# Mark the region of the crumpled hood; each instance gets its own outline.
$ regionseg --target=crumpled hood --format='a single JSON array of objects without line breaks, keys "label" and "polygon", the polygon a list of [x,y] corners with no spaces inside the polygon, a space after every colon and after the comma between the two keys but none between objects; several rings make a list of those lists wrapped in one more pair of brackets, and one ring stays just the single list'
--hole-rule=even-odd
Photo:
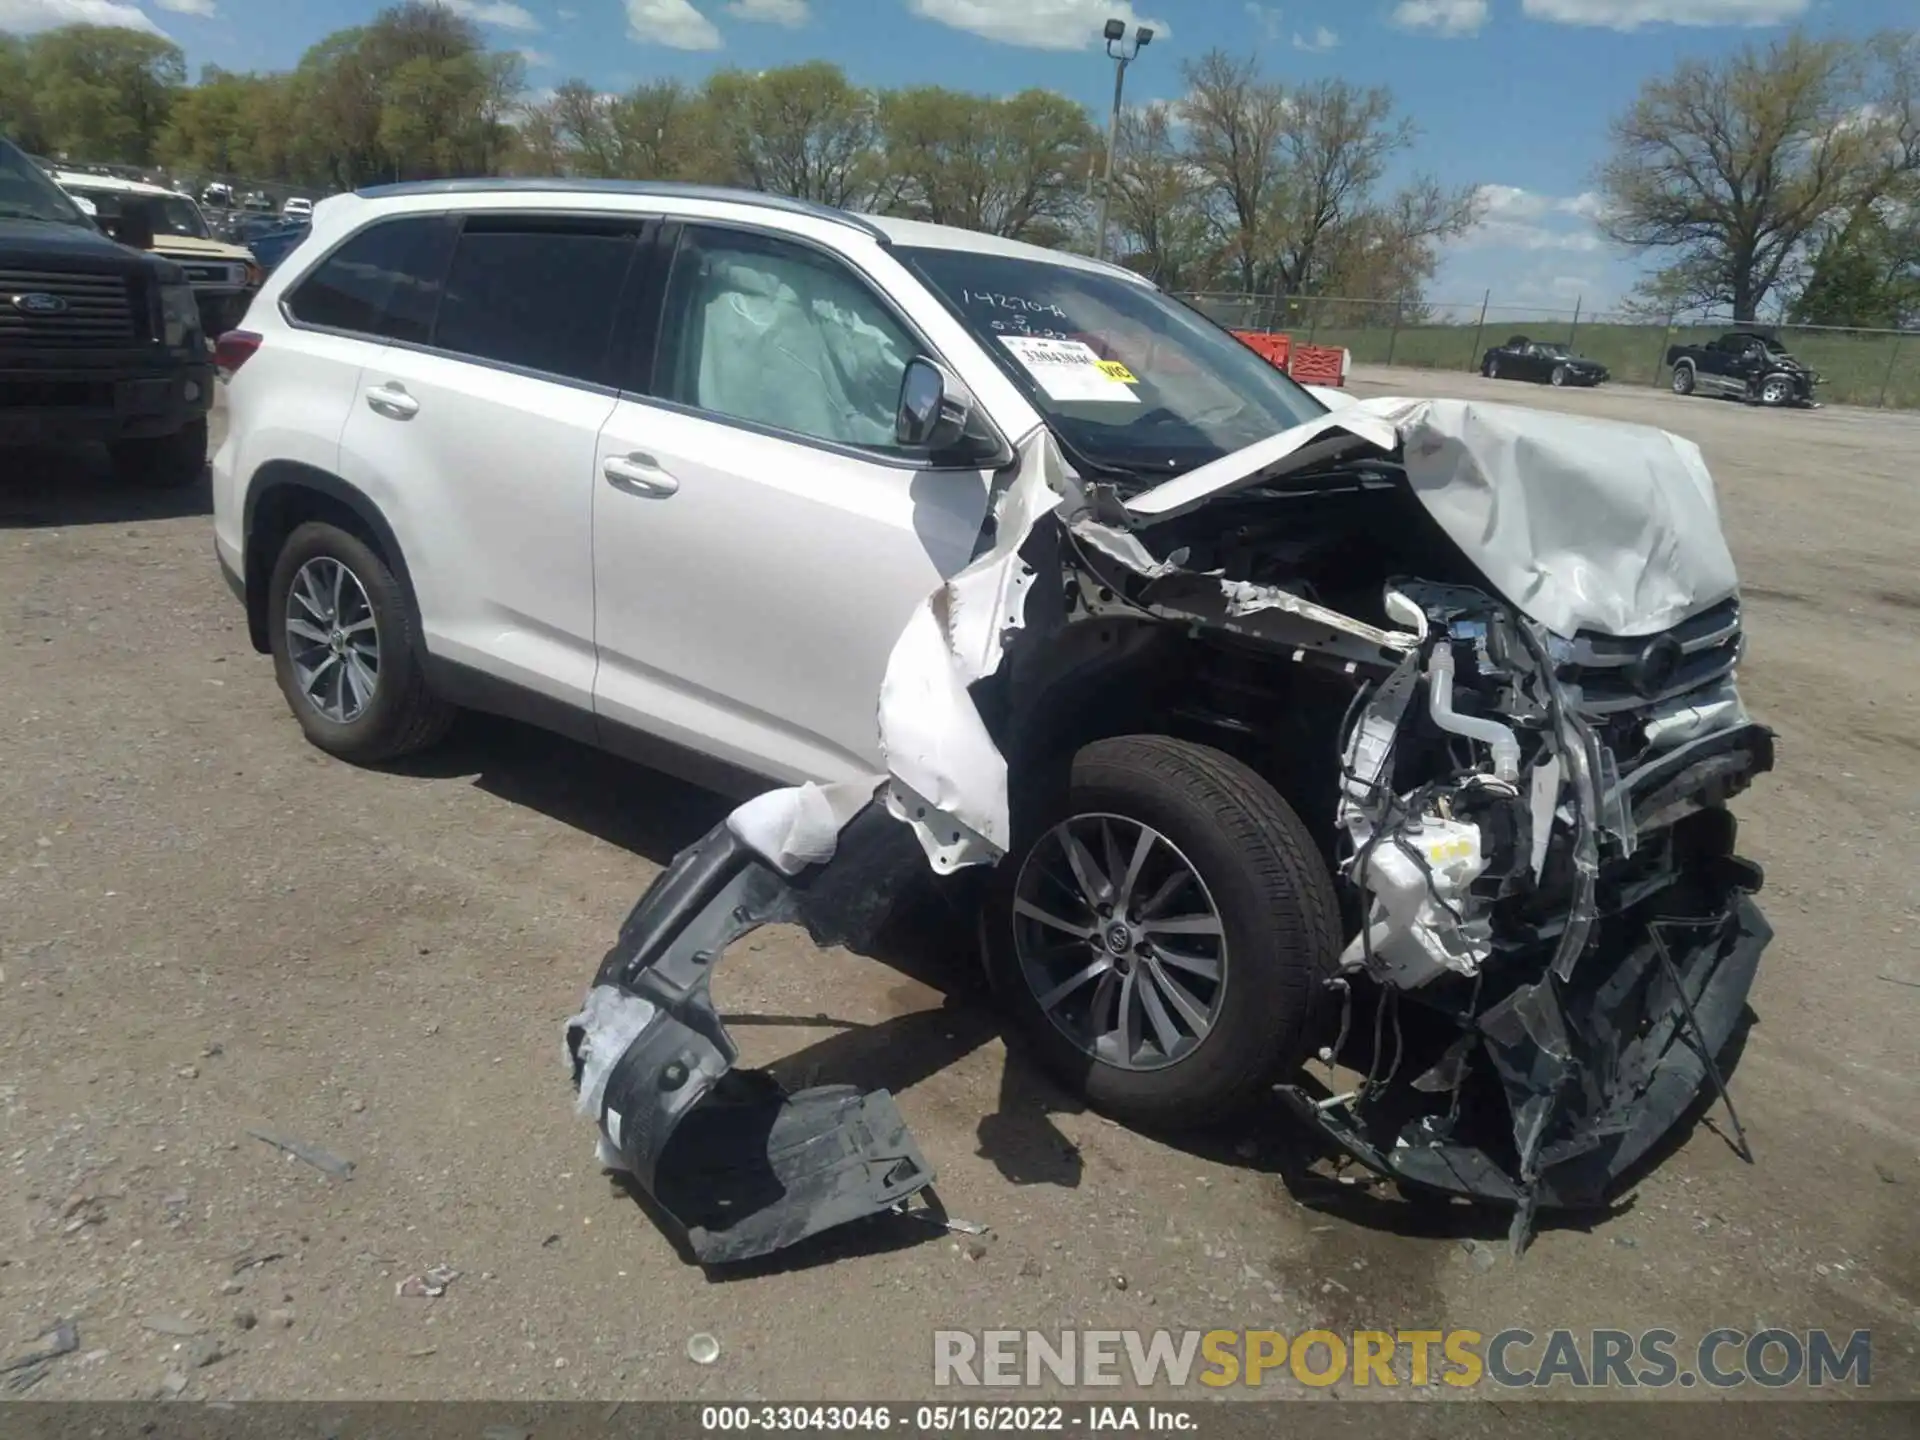
[{"label": "crumpled hood", "polygon": [[1524,613],[1563,638],[1585,629],[1623,637],[1658,633],[1736,592],[1739,580],[1720,523],[1713,482],[1697,444],[1657,428],[1479,401],[1377,398],[1357,402],[1257,443],[1130,499],[1126,507],[1145,525],[1190,512],[1210,499],[1353,453],[1398,451],[1414,494],[1493,588]]}]

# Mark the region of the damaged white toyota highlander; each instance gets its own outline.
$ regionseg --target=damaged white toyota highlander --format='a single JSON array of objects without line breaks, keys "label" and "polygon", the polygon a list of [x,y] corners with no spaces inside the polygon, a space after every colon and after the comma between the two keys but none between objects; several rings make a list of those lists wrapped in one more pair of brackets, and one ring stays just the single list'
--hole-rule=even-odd
[{"label": "damaged white toyota highlander", "polygon": [[1103,1111],[1152,1129],[1208,1124],[1275,1090],[1328,1143],[1410,1193],[1508,1205],[1521,1244],[1540,1210],[1595,1206],[1701,1096],[1715,1093],[1769,930],[1754,902],[1761,870],[1738,854],[1728,801],[1773,764],[1773,733],[1748,717],[1734,684],[1742,643],[1737,579],[1699,448],[1667,432],[1478,402],[1383,399],[1328,407],[1215,326],[1124,269],[974,233],[705,188],[552,182],[443,182],[331,198],[221,351],[232,423],[215,463],[217,551],[308,738],[345,759],[376,763],[435,742],[459,704],[516,715],[751,796],[656,880],[628,917],[565,1037],[576,1107],[598,1127],[601,1157],[652,1193],[705,1263],[747,1258],[911,1200],[933,1177],[892,1095],[831,1085],[790,1094],[737,1058],[709,996],[710,973],[734,938],[775,921],[855,949],[927,877],[975,918],[992,985],[1051,1070]]}]

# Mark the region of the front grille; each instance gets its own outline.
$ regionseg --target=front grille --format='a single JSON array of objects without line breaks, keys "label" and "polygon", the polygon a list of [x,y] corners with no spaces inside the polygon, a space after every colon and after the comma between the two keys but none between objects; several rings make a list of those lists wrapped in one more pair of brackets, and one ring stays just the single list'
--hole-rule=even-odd
[{"label": "front grille", "polygon": [[[145,337],[145,326],[136,326],[136,311],[128,279],[123,276],[0,268],[0,341],[49,348],[101,348],[127,345]],[[64,302],[66,308],[55,314],[29,314],[14,303],[18,295],[49,294]]]},{"label": "front grille", "polygon": [[[1659,635],[1627,638],[1584,633],[1555,647],[1556,672],[1562,682],[1575,690],[1575,708],[1593,718],[1641,709],[1710,685],[1726,677],[1737,663],[1743,643],[1738,597],[1732,597]],[[1649,649],[1657,644],[1669,652],[1665,662],[1657,655],[1649,662]],[[1677,644],[1677,655],[1663,643],[1669,637]]]},{"label": "front grille", "polygon": [[84,409],[113,410],[115,405],[115,386],[110,382],[0,380],[0,410],[55,409]]}]

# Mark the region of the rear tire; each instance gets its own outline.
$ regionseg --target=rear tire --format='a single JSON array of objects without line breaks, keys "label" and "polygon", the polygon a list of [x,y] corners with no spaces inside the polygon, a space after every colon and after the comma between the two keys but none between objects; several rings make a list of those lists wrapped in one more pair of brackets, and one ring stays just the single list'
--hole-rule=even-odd
[{"label": "rear tire", "polygon": [[[1340,925],[1332,881],[1309,831],[1277,792],[1257,773],[1217,750],[1153,734],[1096,741],[1074,756],[1064,791],[1023,819],[1011,852],[989,881],[982,924],[990,979],[1050,1071],[1097,1110],[1146,1128],[1173,1129],[1215,1122],[1247,1106],[1308,1058],[1325,979],[1337,965]],[[1060,828],[1072,820],[1102,876],[1112,871],[1116,896],[1127,873],[1168,898],[1134,896],[1110,916],[1053,888],[1029,889],[1048,856],[1061,849]],[[1044,1009],[1036,983],[1054,987],[1104,960],[1110,969]],[[1156,931],[1155,920],[1175,928],[1142,938],[1130,957],[1106,939],[1111,930]],[[1120,1022],[1130,974],[1138,991],[1153,990],[1156,1000],[1135,999],[1137,1022],[1131,1035]],[[1080,939],[1033,919],[1035,895],[1052,920],[1087,927]],[[1187,1034],[1170,1047],[1149,1006]],[[1199,1035],[1182,1003],[1210,1014],[1205,1035]],[[1197,960],[1216,960],[1217,984],[1188,968]],[[1137,1036],[1142,1044],[1131,1068],[1113,1060]],[[1156,837],[1155,848],[1136,859],[1133,843],[1143,831]],[[1115,925],[1129,910],[1141,913],[1139,926]],[[1096,1013],[1113,1017],[1112,1031],[1103,1035]],[[1181,952],[1181,965],[1159,959],[1170,949]],[[1104,824],[1120,837],[1106,852]],[[1112,975],[1105,1010],[1096,995]],[[1183,863],[1190,879],[1166,880]],[[1164,983],[1169,974],[1179,983],[1175,999]],[[1210,912],[1218,938],[1202,928]]]},{"label": "rear tire", "polygon": [[1556,387],[1565,387],[1569,381],[1569,372],[1566,366],[1557,364],[1552,371],[1550,377],[1550,384]]},{"label": "rear tire", "polygon": [[1499,379],[1499,363],[1497,359],[1490,358],[1484,363],[1483,370],[1487,379]]},{"label": "rear tire", "polygon": [[432,693],[419,660],[420,650],[402,587],[383,557],[361,538],[324,521],[300,524],[287,539],[274,566],[267,593],[269,646],[282,692],[311,744],[354,764],[376,764],[429,748],[443,737],[458,712]]},{"label": "rear tire", "polygon": [[1689,364],[1683,362],[1674,368],[1670,383],[1673,393],[1680,396],[1689,396],[1694,392],[1695,378],[1693,367]]},{"label": "rear tire", "polygon": [[117,477],[123,481],[153,489],[181,489],[197,483],[205,471],[208,446],[208,422],[203,415],[171,435],[114,442],[108,449]]}]

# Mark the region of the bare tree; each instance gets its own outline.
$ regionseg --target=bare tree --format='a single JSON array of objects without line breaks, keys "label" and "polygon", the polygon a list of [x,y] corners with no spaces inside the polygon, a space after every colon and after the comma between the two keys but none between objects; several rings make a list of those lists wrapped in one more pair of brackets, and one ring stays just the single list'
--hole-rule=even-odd
[{"label": "bare tree", "polygon": [[1182,103],[1182,116],[1188,128],[1187,160],[1205,180],[1208,217],[1215,231],[1219,252],[1240,288],[1251,293],[1270,288],[1273,269],[1273,212],[1286,176],[1282,146],[1289,122],[1289,100],[1280,86],[1262,79],[1256,59],[1237,60],[1217,49],[1182,69],[1188,95]]},{"label": "bare tree", "polygon": [[1193,284],[1204,273],[1208,238],[1200,201],[1205,179],[1188,159],[1176,137],[1172,110],[1162,103],[1122,113],[1115,169],[1112,214],[1127,248],[1124,262],[1168,288]]},{"label": "bare tree", "polygon": [[[1647,298],[1678,310],[1729,306],[1736,321],[1750,321],[1794,267],[1822,226],[1872,200],[1914,156],[1899,153],[1902,125],[1909,152],[1918,150],[1907,116],[1893,117],[1873,105],[1871,53],[1854,41],[1814,39],[1797,32],[1760,50],[1750,46],[1721,61],[1685,61],[1670,76],[1646,83],[1634,105],[1612,127],[1612,154],[1600,171],[1607,234],[1623,245],[1672,257],[1647,286]],[[1896,66],[1887,98],[1897,100],[1900,72]]]}]

